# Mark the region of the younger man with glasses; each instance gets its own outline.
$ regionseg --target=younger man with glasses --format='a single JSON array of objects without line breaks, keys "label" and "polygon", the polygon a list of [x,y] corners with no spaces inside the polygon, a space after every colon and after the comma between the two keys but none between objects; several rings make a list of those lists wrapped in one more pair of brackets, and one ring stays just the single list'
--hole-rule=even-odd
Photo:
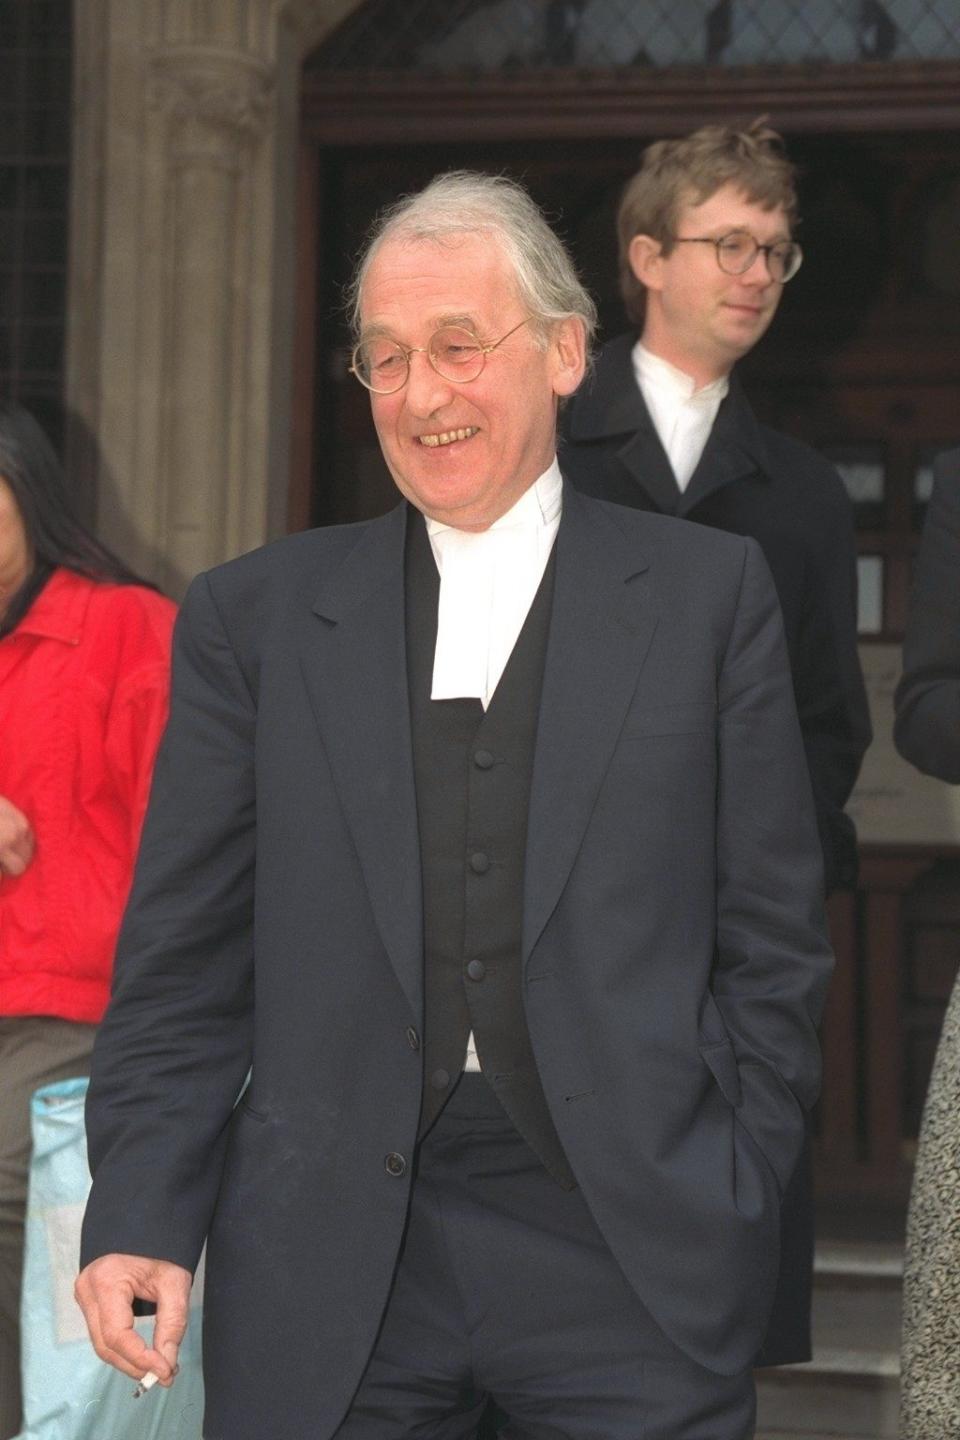
[{"label": "younger man with glasses", "polygon": [[[682,139],[653,143],[623,194],[618,220],[621,291],[635,330],[604,346],[593,375],[572,400],[565,415],[561,465],[569,480],[589,494],[641,509],[661,511],[758,540],[771,568],[784,616],[793,680],[823,846],[827,891],[854,883],[857,837],[844,809],[871,734],[856,644],[855,545],[849,504],[836,471],[808,446],[758,423],[732,369],[763,335],[774,317],[784,286],[800,268],[802,254],[792,235],[796,214],[794,171],[775,132],[756,121],[743,132],[710,125]],[[781,1283],[762,1360],[769,1364],[808,1360],[812,1229],[808,1163],[803,1165],[785,1205]]]}]

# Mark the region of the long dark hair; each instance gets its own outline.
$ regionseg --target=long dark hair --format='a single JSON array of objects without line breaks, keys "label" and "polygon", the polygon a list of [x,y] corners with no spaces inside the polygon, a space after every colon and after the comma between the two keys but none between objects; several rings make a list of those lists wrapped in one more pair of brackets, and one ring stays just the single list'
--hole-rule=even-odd
[{"label": "long dark hair", "polygon": [[15,401],[0,401],[0,475],[10,487],[22,518],[33,559],[33,568],[10,602],[0,622],[0,636],[9,632],[21,621],[55,569],[62,566],[96,581],[130,584],[146,584],[92,534],[75,514],[60,461],[50,441],[34,417]]}]

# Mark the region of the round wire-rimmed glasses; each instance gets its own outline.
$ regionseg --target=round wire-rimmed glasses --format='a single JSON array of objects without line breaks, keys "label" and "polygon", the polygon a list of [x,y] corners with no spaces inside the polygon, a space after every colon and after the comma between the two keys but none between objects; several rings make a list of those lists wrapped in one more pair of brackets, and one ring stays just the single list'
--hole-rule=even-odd
[{"label": "round wire-rimmed glasses", "polygon": [[777,283],[784,284],[795,276],[802,263],[802,250],[797,242],[790,240],[777,241],[772,244],[760,244],[746,231],[733,231],[721,237],[672,237],[675,243],[687,243],[710,244],[714,246],[718,265],[725,273],[735,276],[743,275],[749,270],[760,253],[764,254],[770,276]]},{"label": "round wire-rimmed glasses", "polygon": [[425,347],[406,346],[386,335],[374,335],[360,341],[353,349],[350,371],[367,389],[377,394],[391,394],[403,388],[409,376],[411,354],[424,353],[435,372],[443,378],[456,383],[467,383],[478,378],[485,366],[487,356],[534,316],[526,316],[496,341],[485,345],[472,330],[460,325],[444,325],[434,331]]}]

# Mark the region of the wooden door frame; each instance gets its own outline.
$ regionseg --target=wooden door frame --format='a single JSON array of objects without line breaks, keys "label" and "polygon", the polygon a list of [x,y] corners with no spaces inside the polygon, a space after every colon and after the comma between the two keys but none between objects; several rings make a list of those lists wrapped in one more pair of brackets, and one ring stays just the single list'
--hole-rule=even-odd
[{"label": "wooden door frame", "polygon": [[705,123],[746,119],[768,113],[777,128],[790,132],[864,133],[879,130],[944,130],[960,127],[960,60],[764,67],[588,70],[485,76],[398,74],[363,75],[305,70],[302,92],[302,130],[320,145],[416,144],[436,140],[439,133],[453,142],[488,140],[623,138],[680,134]]}]

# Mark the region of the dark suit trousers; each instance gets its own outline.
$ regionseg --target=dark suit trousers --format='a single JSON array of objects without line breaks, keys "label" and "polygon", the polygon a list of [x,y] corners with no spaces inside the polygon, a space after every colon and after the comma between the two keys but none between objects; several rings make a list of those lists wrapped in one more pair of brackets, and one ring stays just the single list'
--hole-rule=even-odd
[{"label": "dark suit trousers", "polygon": [[361,1384],[336,1440],[465,1440],[474,1436],[488,1396],[496,1403],[502,1440],[744,1440],[753,1433],[755,1398],[751,1373],[722,1378],[697,1366],[662,1334],[631,1289],[603,1240],[579,1190],[565,1191],[553,1180],[511,1124],[482,1076],[466,1075],[420,1149],[408,1226],[382,1328]]}]

